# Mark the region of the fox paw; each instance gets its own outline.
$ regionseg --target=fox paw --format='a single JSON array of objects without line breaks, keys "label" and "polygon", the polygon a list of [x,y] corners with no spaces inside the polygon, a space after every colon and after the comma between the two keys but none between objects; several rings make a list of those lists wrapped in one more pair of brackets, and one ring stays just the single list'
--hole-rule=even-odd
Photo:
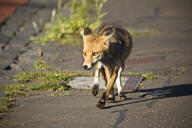
[{"label": "fox paw", "polygon": [[107,103],[114,103],[115,101],[115,96],[111,96],[113,97],[107,97],[106,100]]},{"label": "fox paw", "polygon": [[127,99],[126,95],[122,92],[120,92],[119,95],[120,100],[122,100],[122,101]]},{"label": "fox paw", "polygon": [[101,101],[101,99],[96,105],[96,107],[101,109],[104,108],[105,104],[105,101]]},{"label": "fox paw", "polygon": [[94,86],[92,88],[92,92],[93,96],[96,96],[98,94],[99,90],[99,85],[98,84],[94,84]]},{"label": "fox paw", "polygon": [[109,103],[115,103],[115,99],[106,99],[106,102]]}]

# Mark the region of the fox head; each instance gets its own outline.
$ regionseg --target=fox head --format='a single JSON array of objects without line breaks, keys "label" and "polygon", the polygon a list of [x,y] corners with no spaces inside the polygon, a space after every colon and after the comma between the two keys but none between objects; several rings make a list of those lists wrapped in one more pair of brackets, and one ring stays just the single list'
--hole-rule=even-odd
[{"label": "fox head", "polygon": [[87,70],[90,70],[98,61],[102,60],[104,56],[106,51],[108,50],[109,46],[108,41],[112,34],[108,36],[94,36],[89,28],[85,28],[82,32],[81,30],[81,34],[83,38],[84,43],[83,44],[83,55],[84,59],[83,68]]}]

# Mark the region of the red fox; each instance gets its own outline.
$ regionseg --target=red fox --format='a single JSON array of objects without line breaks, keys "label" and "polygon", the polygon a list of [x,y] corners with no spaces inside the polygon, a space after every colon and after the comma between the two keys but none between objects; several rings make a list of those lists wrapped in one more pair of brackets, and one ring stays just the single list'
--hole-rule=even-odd
[{"label": "red fox", "polygon": [[92,69],[95,65],[95,71],[94,84],[92,90],[93,97],[94,96],[96,96],[99,90],[99,77],[100,73],[102,75],[105,82],[106,86],[105,90],[96,106],[99,108],[103,108],[105,105],[106,101],[109,102],[114,102],[115,100],[115,96],[113,87],[116,82],[117,89],[118,91],[118,95],[122,101],[123,100],[127,98],[126,97],[123,92],[122,90],[121,81],[121,74],[124,68],[124,64],[126,59],[129,55],[131,51],[132,45],[132,39],[128,31],[121,26],[119,25],[106,24],[106,25],[101,26],[95,34],[93,34],[91,30],[88,27],[81,31],[81,34],[83,38],[84,43],[83,44],[83,53],[84,61],[83,68],[87,70],[88,70]]}]

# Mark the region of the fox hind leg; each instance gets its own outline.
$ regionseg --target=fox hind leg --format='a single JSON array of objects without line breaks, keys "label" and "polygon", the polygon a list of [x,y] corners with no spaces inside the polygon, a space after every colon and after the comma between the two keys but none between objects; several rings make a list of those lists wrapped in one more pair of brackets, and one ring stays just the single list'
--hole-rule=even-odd
[{"label": "fox hind leg", "polygon": [[118,73],[119,67],[115,67],[113,70],[113,71],[109,80],[106,87],[104,92],[101,98],[97,104],[96,106],[99,108],[104,108],[106,101],[107,97],[109,96],[110,92],[112,89],[117,77]]},{"label": "fox hind leg", "polygon": [[[106,87],[107,85],[107,84],[110,78],[110,73],[106,67],[102,67],[100,71],[101,71],[101,74],[105,82]],[[106,102],[109,103],[114,103],[115,101],[115,99],[114,88],[112,87],[111,91],[110,91],[108,96],[106,98]]]},{"label": "fox hind leg", "polygon": [[118,75],[116,81],[117,88],[119,97],[121,100],[125,100],[126,98],[126,97],[122,90],[121,81],[121,74],[123,70],[123,67],[120,67],[118,71]]},{"label": "fox hind leg", "polygon": [[115,101],[115,97],[114,88],[112,88],[110,92],[109,93],[109,94],[106,98],[106,102],[109,103],[114,103]]}]

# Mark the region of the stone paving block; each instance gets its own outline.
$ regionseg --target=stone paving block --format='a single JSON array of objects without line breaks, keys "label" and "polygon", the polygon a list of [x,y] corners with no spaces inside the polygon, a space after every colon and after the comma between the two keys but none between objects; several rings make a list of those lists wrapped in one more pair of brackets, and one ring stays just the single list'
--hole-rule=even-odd
[{"label": "stone paving block", "polygon": [[33,48],[28,50],[22,54],[21,53],[18,59],[20,61],[15,65],[11,65],[14,70],[20,71],[24,72],[22,71],[33,71],[35,70],[34,66],[37,62],[38,54],[38,46],[37,48]]},{"label": "stone paving block", "polygon": [[[16,37],[12,40],[11,39],[11,43],[20,43],[25,44],[29,42],[31,36],[32,37],[36,32],[35,28],[34,30],[33,22],[37,23],[38,28],[41,29],[42,29],[43,26],[45,22],[47,22],[49,19],[51,14],[51,10],[49,10],[39,9],[34,15],[33,13],[33,17],[31,19],[27,19],[30,20],[23,26],[19,29],[20,31],[18,32]],[[22,13],[19,11],[24,9],[22,7],[17,13]],[[43,4],[44,3],[40,2],[40,6],[42,4],[43,7]],[[22,16],[26,18],[28,17],[24,16]],[[36,1],[38,5],[38,3],[36,0],[35,3]],[[42,24],[39,23],[42,22]],[[33,4],[35,4],[34,2]]]},{"label": "stone paving block", "polygon": [[0,55],[0,58],[1,62],[5,60],[9,60],[13,61],[14,57],[15,59],[17,55],[18,56],[20,52],[20,50],[16,49],[7,49],[9,50],[5,50],[3,53],[3,54]]},{"label": "stone paving block", "polygon": [[18,28],[22,26],[24,23],[29,21],[36,12],[44,6],[45,6],[46,0],[31,0],[31,1],[17,10],[14,15],[7,20],[6,25],[2,26],[1,31],[5,34],[9,36],[11,35],[18,30]]},{"label": "stone paving block", "polygon": [[[57,9],[57,5],[58,1],[54,0],[47,0],[47,5],[46,3],[45,9],[50,9],[48,10]],[[68,1],[66,0],[61,0],[64,1]]]},{"label": "stone paving block", "polygon": [[26,44],[29,40],[29,36],[27,35],[21,34],[19,34],[9,42],[10,44],[17,45],[21,47],[23,47],[25,43]]},{"label": "stone paving block", "polygon": [[0,33],[0,44],[6,44],[8,42],[9,38],[8,36],[7,36],[1,32]]},{"label": "stone paving block", "polygon": [[6,97],[8,95],[4,93],[4,90],[0,90],[0,99],[2,97]]},{"label": "stone paving block", "polygon": [[1,27],[1,32],[7,36],[12,36],[14,32],[15,34],[16,30],[17,32],[18,26],[5,25]]},{"label": "stone paving block", "polygon": [[32,14],[33,16],[34,14],[35,13],[44,6],[46,1],[44,0],[31,0],[30,2],[23,6],[19,9],[17,11],[15,14],[17,16],[21,16],[29,18],[31,18]]},{"label": "stone paving block", "polygon": [[[14,75],[18,74],[18,72],[13,71],[9,70],[11,71],[5,71],[1,72],[0,70],[0,86],[3,85],[12,85],[16,84],[16,81],[14,79]],[[1,91],[0,93],[1,95]]]},{"label": "stone paving block", "polygon": [[51,0],[46,1],[48,0],[30,0],[30,2],[25,6],[32,8],[38,8],[39,9],[43,7],[41,6],[43,6],[49,1]]},{"label": "stone paving block", "polygon": [[13,61],[9,59],[5,60],[1,59],[0,66],[0,71],[2,71],[6,69],[12,62]]},{"label": "stone paving block", "polygon": [[[2,31],[0,36],[10,36],[14,33],[17,35],[11,39],[9,43],[10,44],[6,46],[5,50],[2,51],[0,55],[1,64],[0,65],[0,69],[3,69],[12,64],[15,58],[19,58],[19,56],[22,50],[26,48],[24,46],[30,41],[30,37],[34,35],[36,32],[34,28],[32,23],[33,21],[37,22],[38,28],[41,30],[46,21],[47,22],[50,18],[51,12],[50,5],[54,8],[58,7],[57,6],[57,1],[54,0],[50,2],[48,2],[45,0],[40,1],[38,0],[31,0],[29,3],[17,10],[15,14],[9,19],[8,20],[6,25],[2,26],[1,31]],[[10,38],[0,38],[4,41],[1,41],[4,43]],[[30,65],[25,68],[29,68],[28,67],[32,68],[31,63]],[[48,9],[43,9],[46,5]],[[39,23],[42,22],[42,24]],[[16,67],[18,66],[13,66]]]}]

